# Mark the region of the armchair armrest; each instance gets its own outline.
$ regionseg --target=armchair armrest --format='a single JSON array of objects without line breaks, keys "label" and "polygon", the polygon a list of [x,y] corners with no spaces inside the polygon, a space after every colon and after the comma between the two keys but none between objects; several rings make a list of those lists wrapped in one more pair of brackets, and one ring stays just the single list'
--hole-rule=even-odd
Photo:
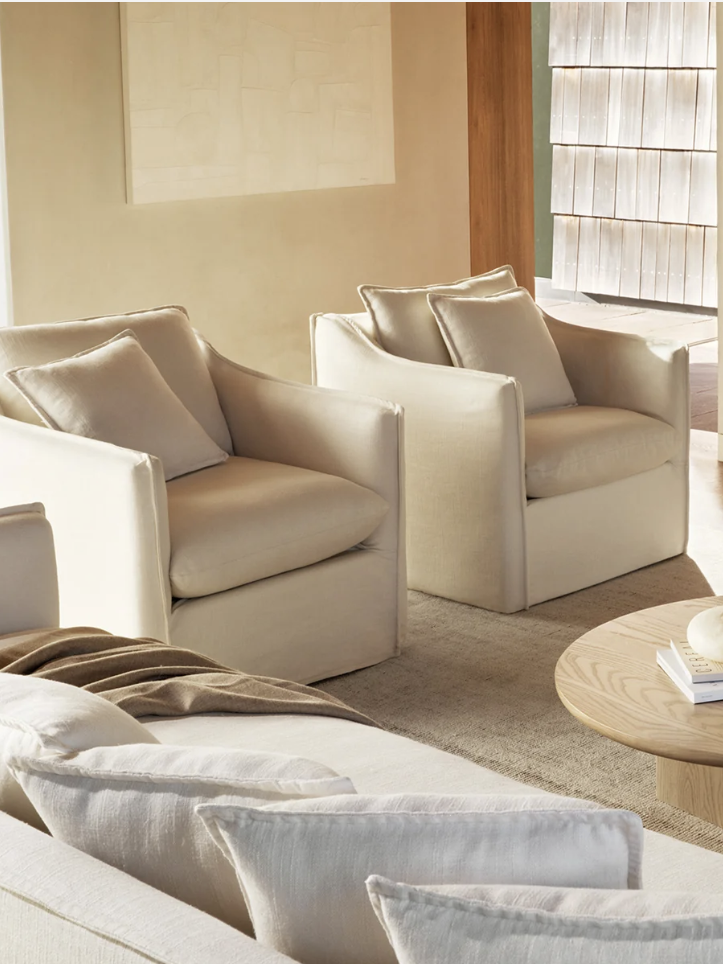
[{"label": "armchair armrest", "polygon": [[396,404],[283,380],[245,368],[227,359],[201,338],[201,344],[231,435],[235,454],[262,460],[287,464],[345,478],[378,493],[390,505],[389,511],[378,527],[364,543],[365,547],[387,554],[396,571],[398,608],[401,636],[406,610],[405,506],[403,457],[402,412]]},{"label": "armchair armrest", "polygon": [[0,635],[19,633],[27,630],[58,626],[59,612],[57,577],[52,528],[45,517],[44,507],[38,503],[0,508]]},{"label": "armchair armrest", "polygon": [[527,595],[525,556],[524,412],[520,388],[515,380],[500,375],[425,364],[390,355],[374,344],[352,319],[336,315],[315,315],[312,320],[313,377],[320,385],[387,398],[405,408],[405,451],[408,533],[407,538],[409,583],[412,587],[487,608],[511,612],[525,607]]},{"label": "armchair armrest", "polygon": [[544,313],[548,327],[560,353],[564,367],[580,404],[615,407],[634,411],[657,418],[673,426],[679,433],[679,461],[687,463],[689,443],[690,406],[688,346],[675,342],[571,325]]},{"label": "armchair armrest", "polygon": [[0,449],[4,466],[0,479],[0,504],[42,501],[55,538],[60,596],[60,618],[63,625],[90,625],[128,636],[153,636],[167,641],[170,605],[168,516],[165,485],[161,463],[151,456],[90,439],[56,431],[0,416]]}]

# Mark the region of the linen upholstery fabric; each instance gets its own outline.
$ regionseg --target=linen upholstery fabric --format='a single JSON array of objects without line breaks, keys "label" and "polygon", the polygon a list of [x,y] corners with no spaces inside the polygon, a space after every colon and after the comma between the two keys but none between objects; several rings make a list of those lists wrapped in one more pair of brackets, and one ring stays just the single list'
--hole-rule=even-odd
[{"label": "linen upholstery fabric", "polygon": [[9,761],[10,768],[55,837],[155,887],[250,934],[247,912],[232,867],[194,813],[195,805],[212,801],[220,805],[259,806],[269,802],[316,795],[354,793],[353,784],[326,766],[283,754],[211,748],[140,745],[86,750],[67,760],[47,760],[19,754]]},{"label": "linen upholstery fabric", "polygon": [[233,456],[225,463],[172,481],[167,488],[171,547],[170,578],[174,596],[182,598],[206,596],[318,562],[353,547],[374,532],[390,507],[381,496],[346,479],[289,465]]},{"label": "linen upholstery fabric", "polygon": [[2,924],[2,964],[152,964],[287,964],[291,962],[227,925],[83,853],[0,813],[0,920]]},{"label": "linen upholstery fabric", "polygon": [[358,289],[361,298],[374,324],[378,343],[389,353],[415,361],[446,366],[450,366],[450,357],[427,302],[427,294],[434,293],[463,295],[469,297],[480,297],[490,295],[514,287],[516,283],[512,266],[506,265],[484,274],[448,284],[409,288],[390,288],[371,285],[361,285]]},{"label": "linen upholstery fabric", "polygon": [[661,466],[676,454],[677,434],[673,427],[660,420],[636,412],[615,408],[595,406],[578,406],[531,414],[525,420],[526,486],[528,498],[542,498],[565,494],[606,484]]},{"label": "linen upholstery fabric", "polygon": [[[3,557],[0,563],[0,611],[2,615],[2,634],[10,634],[43,626],[56,626],[59,619],[59,606],[53,532],[45,516],[44,506],[40,502],[0,508],[0,543]],[[0,637],[0,650],[3,644]]]},{"label": "linen upholstery fabric", "polygon": [[33,367],[17,368],[5,372],[5,378],[11,381],[51,428],[72,434],[81,435],[157,456],[162,461],[166,480],[224,461],[229,456],[213,440],[174,394],[131,330],[127,330],[98,346],[68,358]]},{"label": "linen upholstery fabric", "polygon": [[575,405],[576,399],[554,342],[548,330],[541,312],[526,289],[519,287],[484,298],[463,298],[433,293],[428,296],[429,305],[436,319],[455,366],[507,375],[515,378],[521,383],[526,413]]},{"label": "linen upholstery fabric", "polygon": [[257,939],[304,964],[393,964],[394,957],[375,919],[363,885],[373,866],[386,875],[423,882],[498,882],[617,887],[638,886],[642,848],[642,826],[636,814],[603,810],[594,804],[555,797],[395,795],[391,796],[328,797],[311,801],[273,804],[262,809],[201,805],[197,810],[217,842],[233,862],[250,911]]},{"label": "linen upholstery fabric", "polygon": [[[499,612],[515,612],[540,601],[568,593],[685,551],[688,529],[689,372],[686,345],[575,326],[546,317],[548,326],[579,404],[624,409],[659,419],[676,429],[676,448],[669,462],[657,468],[616,482],[552,498],[528,500],[525,484],[524,414],[519,383],[499,375],[451,367],[419,365],[381,350],[359,329],[356,316],[321,314],[311,317],[312,379],[317,385],[392,399],[404,408],[405,432],[408,587]],[[590,553],[591,543],[602,551]]]},{"label": "linen upholstery fabric", "polygon": [[[230,455],[232,449],[228,429],[210,375],[201,355],[197,338],[190,324],[186,309],[178,306],[166,306],[124,314],[49,324],[0,328],[0,373],[22,366],[36,366],[67,357],[97,346],[125,330],[132,330],[170,388],[216,443]],[[41,424],[42,420],[12,384],[0,378],[0,405],[5,415],[13,419]]]},{"label": "linen upholstery fabric", "polygon": [[66,684],[39,678],[29,678],[0,672],[0,809],[34,826],[44,827],[41,819],[7,767],[8,755],[19,751],[39,755],[65,755],[94,746],[127,743],[158,743],[157,739],[130,715],[101,697]]},{"label": "linen upholstery fabric", "polygon": [[639,891],[635,892],[529,887],[412,887],[373,876],[366,882],[372,903],[401,964],[537,964],[544,961],[565,964],[593,961],[597,964],[717,964],[723,956],[723,895]]}]

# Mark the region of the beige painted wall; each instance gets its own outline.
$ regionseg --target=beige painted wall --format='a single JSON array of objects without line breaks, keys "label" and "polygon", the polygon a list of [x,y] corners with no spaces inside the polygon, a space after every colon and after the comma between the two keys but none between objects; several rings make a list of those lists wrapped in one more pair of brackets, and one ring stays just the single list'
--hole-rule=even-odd
[{"label": "beige painted wall", "polygon": [[314,311],[354,311],[360,307],[355,288],[359,283],[423,284],[463,277],[469,270],[465,25],[464,3],[392,3],[393,73],[397,182],[393,185],[126,206],[118,5],[111,3],[2,3],[0,11],[13,298],[16,324],[31,324],[170,303],[186,304],[196,326],[222,351],[247,365],[291,378],[308,379],[308,315]]}]

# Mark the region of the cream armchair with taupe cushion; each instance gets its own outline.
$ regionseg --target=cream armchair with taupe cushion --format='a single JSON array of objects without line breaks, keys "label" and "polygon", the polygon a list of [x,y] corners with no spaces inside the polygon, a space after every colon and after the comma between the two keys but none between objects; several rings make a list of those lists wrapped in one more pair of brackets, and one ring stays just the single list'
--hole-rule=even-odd
[{"label": "cream armchair with taupe cushion", "polygon": [[383,338],[369,313],[347,315],[317,314],[311,320],[314,384],[387,399],[402,406],[405,413],[408,583],[411,588],[500,612],[513,612],[684,552],[687,544],[689,411],[687,347],[631,335],[578,327],[543,316],[579,405],[526,415],[520,382],[504,375],[453,366],[438,330],[430,328],[420,340],[430,361],[415,360],[412,328],[402,358],[398,342],[394,354],[382,347]]},{"label": "cream armchair with taupe cushion", "polygon": [[[55,534],[63,625],[96,625],[119,635],[153,637],[195,649],[246,672],[307,682],[354,670],[397,654],[404,632],[406,608],[403,490],[401,480],[401,412],[396,404],[280,380],[239,366],[223,357],[193,331],[184,309],[168,307],[119,316],[0,330],[0,504],[42,501]],[[200,427],[216,464],[173,477],[160,459],[143,451],[46,427],[21,390],[50,364],[104,344],[116,348],[120,333],[136,352],[139,344]],[[104,417],[117,419],[118,412],[108,405]]]}]

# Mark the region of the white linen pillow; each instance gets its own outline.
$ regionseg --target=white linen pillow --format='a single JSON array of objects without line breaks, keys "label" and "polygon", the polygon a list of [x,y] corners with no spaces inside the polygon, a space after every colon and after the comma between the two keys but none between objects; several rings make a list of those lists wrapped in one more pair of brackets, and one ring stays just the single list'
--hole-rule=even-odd
[{"label": "white linen pillow", "polygon": [[375,328],[377,341],[389,353],[415,361],[450,366],[450,357],[428,304],[427,295],[434,292],[472,297],[483,297],[514,287],[516,282],[512,266],[506,265],[483,274],[447,284],[407,288],[392,288],[370,285],[360,285],[358,291]]},{"label": "white linen pillow", "polygon": [[197,805],[205,802],[252,807],[276,801],[316,795],[354,793],[353,783],[322,764],[284,754],[212,747],[186,747],[158,744],[89,749],[69,759],[41,759],[19,755],[9,761],[9,767],[55,837],[247,933],[252,933],[249,918],[233,869],[194,812]]},{"label": "white linen pillow", "polygon": [[557,348],[548,330],[541,312],[526,289],[519,287],[483,298],[455,297],[434,293],[428,294],[428,301],[455,366],[505,375],[516,378],[522,386],[526,414],[575,405],[577,401],[565,371]]},{"label": "white linen pillow", "polygon": [[141,346],[134,332],[129,329],[120,333],[102,344],[69,357],[41,365],[11,369],[4,374],[30,404],[46,425],[54,429],[91,438],[151,454],[161,459],[166,480],[225,461],[228,457],[173,392],[150,357]]},{"label": "white linen pillow", "polygon": [[[43,822],[6,765],[7,756],[18,752],[35,756],[66,755],[95,746],[128,743],[159,744],[151,732],[126,712],[102,697],[83,689],[63,683],[40,678],[0,672],[0,810],[37,827],[44,828]],[[3,645],[22,639],[24,635],[13,635]]]},{"label": "white linen pillow", "polygon": [[366,882],[370,899],[401,964],[579,964],[585,960],[599,964],[718,964],[723,958],[723,896],[688,893],[530,887],[486,886],[414,887],[373,876]]},{"label": "white linen pillow", "polygon": [[260,809],[211,805],[199,806],[198,813],[234,865],[260,942],[304,964],[393,964],[394,956],[368,900],[364,882],[371,873],[422,883],[521,883],[622,888],[639,886],[642,849],[641,819],[628,812],[602,809],[597,804],[551,796],[444,796],[408,795],[337,797],[271,805]]}]

